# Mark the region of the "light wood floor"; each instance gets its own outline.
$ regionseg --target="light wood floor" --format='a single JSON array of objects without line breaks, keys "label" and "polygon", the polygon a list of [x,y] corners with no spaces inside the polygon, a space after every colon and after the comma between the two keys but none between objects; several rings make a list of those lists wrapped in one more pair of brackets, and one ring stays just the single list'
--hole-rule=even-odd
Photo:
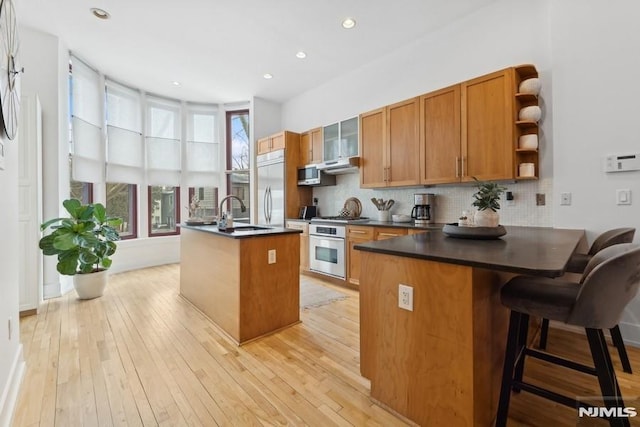
[{"label": "light wood floor", "polygon": [[[350,298],[303,310],[300,324],[239,348],[234,346],[201,314],[178,296],[179,265],[169,265],[113,275],[106,293],[102,298],[80,302],[73,294],[47,301],[39,315],[21,319],[21,338],[24,345],[27,369],[13,426],[110,426],[114,425],[213,426],[291,425],[328,426],[400,426],[409,425],[377,405],[369,397],[369,383],[359,375],[359,324],[357,292],[339,288]],[[575,411],[525,393],[513,397],[510,412],[512,426],[576,426]],[[566,389],[568,394],[597,394],[596,378],[553,367],[549,369],[533,359],[524,373],[560,390]],[[552,329],[548,348],[588,363],[587,342],[579,335]],[[618,373],[624,396],[640,396],[640,374],[626,375],[619,368]],[[629,348],[632,366],[640,372],[640,350]]]}]

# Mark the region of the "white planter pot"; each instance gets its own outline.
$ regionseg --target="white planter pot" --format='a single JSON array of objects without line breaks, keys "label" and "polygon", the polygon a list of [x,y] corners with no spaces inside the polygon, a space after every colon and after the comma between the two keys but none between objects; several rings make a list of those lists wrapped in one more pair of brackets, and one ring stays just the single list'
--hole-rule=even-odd
[{"label": "white planter pot", "polygon": [[93,299],[102,296],[108,280],[108,270],[103,270],[98,272],[87,274],[77,274],[73,276],[73,281],[74,287],[78,295],[79,299]]},{"label": "white planter pot", "polygon": [[499,224],[499,214],[491,209],[487,209],[483,210],[479,210],[475,212],[474,217],[474,225],[478,227],[497,227]]}]

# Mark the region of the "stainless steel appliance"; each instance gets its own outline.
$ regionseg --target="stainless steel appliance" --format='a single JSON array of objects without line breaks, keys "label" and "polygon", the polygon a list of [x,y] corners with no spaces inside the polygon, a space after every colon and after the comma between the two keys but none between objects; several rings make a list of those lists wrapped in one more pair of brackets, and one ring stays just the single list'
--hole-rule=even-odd
[{"label": "stainless steel appliance", "polygon": [[343,279],[346,277],[345,253],[346,249],[346,226],[333,223],[316,223],[312,220],[309,229],[310,261],[310,270],[316,272]]},{"label": "stainless steel appliance", "polygon": [[278,226],[284,226],[285,218],[285,155],[284,149],[262,154],[257,156],[257,177],[258,199],[258,223],[267,225]]},{"label": "stainless steel appliance", "polygon": [[414,206],[412,210],[411,215],[417,225],[423,225],[435,223],[435,215],[434,208],[436,195],[429,193],[419,193],[414,195]]},{"label": "stainless steel appliance", "polygon": [[329,175],[320,170],[317,165],[313,164],[297,168],[297,184],[300,186],[327,186],[336,184],[336,177],[332,175]]}]

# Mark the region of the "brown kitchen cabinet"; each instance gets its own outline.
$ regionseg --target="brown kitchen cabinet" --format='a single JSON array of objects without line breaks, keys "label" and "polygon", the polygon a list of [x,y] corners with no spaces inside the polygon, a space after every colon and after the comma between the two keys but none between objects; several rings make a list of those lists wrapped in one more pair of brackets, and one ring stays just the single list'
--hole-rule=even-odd
[{"label": "brown kitchen cabinet", "polygon": [[288,145],[295,142],[290,140],[295,136],[295,140],[296,146],[298,143],[299,135],[291,132],[283,131],[264,138],[257,139],[257,154],[263,154],[280,149],[284,149]]},{"label": "brown kitchen cabinet", "polygon": [[417,97],[360,115],[360,128],[361,188],[395,187],[417,185],[420,181],[420,166],[418,154],[420,150],[420,109],[419,98]]},{"label": "brown kitchen cabinet", "polygon": [[323,162],[323,135],[322,128],[318,128],[307,131],[301,134],[300,139],[300,166],[304,166],[310,164],[317,164]]},{"label": "brown kitchen cabinet", "polygon": [[374,227],[349,225],[347,228],[347,279],[348,283],[355,285],[359,285],[360,271],[360,251],[355,250],[354,246],[358,244],[374,240]]},{"label": "brown kitchen cabinet", "polygon": [[460,171],[461,159],[461,84],[442,89],[420,96],[420,118],[421,122],[420,129],[421,133],[420,156],[420,183],[426,185],[459,182],[461,177]]},{"label": "brown kitchen cabinet", "polygon": [[361,258],[360,251],[354,249],[354,246],[358,244],[376,240],[382,240],[407,235],[409,231],[405,228],[387,227],[357,226],[358,225],[349,225],[347,228],[347,280],[350,284],[359,285]]},{"label": "brown kitchen cabinet", "polygon": [[309,271],[309,243],[308,222],[304,221],[288,220],[286,224],[287,228],[302,230],[302,232],[300,235],[300,271],[303,272]]}]

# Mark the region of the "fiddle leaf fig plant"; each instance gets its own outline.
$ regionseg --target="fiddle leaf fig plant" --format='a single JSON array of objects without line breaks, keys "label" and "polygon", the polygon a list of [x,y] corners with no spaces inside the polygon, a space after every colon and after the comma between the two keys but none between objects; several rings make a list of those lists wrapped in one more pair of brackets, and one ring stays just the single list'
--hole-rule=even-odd
[{"label": "fiddle leaf fig plant", "polygon": [[507,188],[494,182],[484,182],[480,181],[474,177],[474,179],[477,183],[478,191],[473,195],[474,199],[472,205],[476,207],[481,211],[488,209],[490,209],[495,212],[500,209],[500,203],[499,205],[500,196]]},{"label": "fiddle leaf fig plant", "polygon": [[110,256],[116,252],[116,241],[121,239],[116,228],[123,222],[120,218],[108,217],[104,206],[100,203],[90,204],[82,204],[78,199],[68,199],[63,202],[63,206],[69,214],[70,218],[54,218],[41,224],[41,231],[51,230],[51,232],[40,239],[39,246],[45,256],[58,256],[57,271],[64,275],[86,274],[108,269],[112,263]]}]

